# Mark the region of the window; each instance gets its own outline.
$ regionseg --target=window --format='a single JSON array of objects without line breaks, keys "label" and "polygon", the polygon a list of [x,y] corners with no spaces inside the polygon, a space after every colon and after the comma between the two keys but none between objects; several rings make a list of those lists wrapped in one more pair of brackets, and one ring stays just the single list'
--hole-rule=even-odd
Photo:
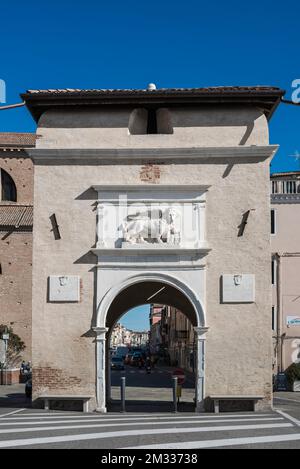
[{"label": "window", "polygon": [[271,209],[271,234],[276,234],[276,213],[274,209]]},{"label": "window", "polygon": [[149,108],[147,109],[143,108],[139,108],[132,111],[129,119],[128,128],[131,135],[164,134],[173,134],[173,128],[171,124],[171,116],[169,110],[165,108]]},{"label": "window", "polygon": [[277,327],[276,314],[276,310],[275,306],[272,306],[272,330],[275,331],[276,331]]},{"label": "window", "polygon": [[276,283],[276,263],[275,259],[272,259],[271,268],[272,285],[275,285]]},{"label": "window", "polygon": [[158,133],[157,124],[157,119],[156,110],[152,109],[149,109],[148,111],[147,130],[147,134],[156,134]]},{"label": "window", "polygon": [[15,184],[13,180],[9,174],[5,171],[2,169],[0,169],[1,175],[1,200],[3,201],[7,201],[16,202],[17,200],[17,193]]}]

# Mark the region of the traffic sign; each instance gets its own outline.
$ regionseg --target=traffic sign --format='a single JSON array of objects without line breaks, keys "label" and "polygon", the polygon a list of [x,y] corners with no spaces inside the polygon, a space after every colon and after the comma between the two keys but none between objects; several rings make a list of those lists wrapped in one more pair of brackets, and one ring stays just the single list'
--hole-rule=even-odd
[{"label": "traffic sign", "polygon": [[174,377],[175,375],[178,379],[178,385],[183,385],[185,381],[185,375],[184,370],[178,368],[174,370],[173,375]]}]

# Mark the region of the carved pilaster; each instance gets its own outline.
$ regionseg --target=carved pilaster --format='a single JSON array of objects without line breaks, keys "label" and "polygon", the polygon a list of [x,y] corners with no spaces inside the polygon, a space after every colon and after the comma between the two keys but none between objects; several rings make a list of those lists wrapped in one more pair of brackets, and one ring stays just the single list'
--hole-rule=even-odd
[{"label": "carved pilaster", "polygon": [[208,330],[208,327],[194,327],[194,331],[196,336],[196,348],[197,352],[196,361],[196,411],[200,411],[204,410],[205,386],[205,348],[206,334]]},{"label": "carved pilaster", "polygon": [[106,347],[105,347],[107,328],[101,327],[94,327],[93,329],[96,335],[96,384],[97,406],[97,411],[102,413],[106,413],[106,392],[105,371]]}]

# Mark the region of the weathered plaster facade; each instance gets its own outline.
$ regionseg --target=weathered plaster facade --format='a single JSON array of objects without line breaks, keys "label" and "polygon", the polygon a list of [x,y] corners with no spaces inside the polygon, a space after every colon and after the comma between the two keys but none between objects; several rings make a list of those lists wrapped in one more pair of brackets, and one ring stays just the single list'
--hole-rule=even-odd
[{"label": "weathered plaster facade", "polygon": [[279,173],[271,175],[271,208],[274,214],[274,231],[271,235],[272,261],[273,276],[272,297],[274,360],[274,373],[286,370],[291,364],[300,362],[300,290],[299,286],[300,254],[299,244],[300,230],[299,222],[300,212],[300,172]]},{"label": "weathered plaster facade", "polygon": [[[30,152],[35,164],[35,214],[33,260],[33,333],[34,399],[44,392],[66,394],[88,394],[93,396],[91,409],[105,410],[105,397],[98,395],[104,390],[105,372],[99,372],[99,363],[104,363],[106,325],[98,314],[103,295],[135,276],[147,274],[150,279],[174,279],[174,285],[186,285],[187,291],[194,292],[203,312],[195,316],[195,330],[198,335],[199,367],[205,366],[205,387],[202,398],[217,394],[265,396],[260,407],[269,406],[271,402],[271,334],[270,310],[271,298],[270,273],[270,230],[269,165],[277,147],[269,145],[267,116],[254,105],[209,104],[187,107],[180,104],[169,109],[174,132],[167,135],[129,135],[128,123],[134,107],[86,110],[86,106],[75,111],[46,109],[39,120],[37,149]],[[97,192],[92,187],[141,186],[147,193],[147,183],[143,177],[146,165],[155,166],[155,185],[177,188],[181,186],[206,187],[205,206],[205,241],[207,249],[199,252],[154,255],[143,253],[143,262],[137,267],[136,257],[128,254],[113,267],[111,259],[90,250],[97,246],[96,227]],[[221,274],[247,274],[255,274],[255,301],[251,303],[221,303]],[[80,301],[76,303],[51,303],[47,300],[49,275],[78,275],[81,279]],[[61,236],[60,240],[55,240],[49,218],[55,212]],[[243,214],[251,210],[243,236],[238,236]],[[34,113],[35,105],[29,94],[29,107]],[[202,404],[199,390],[197,403]],[[157,297],[156,302],[166,304]]]}]

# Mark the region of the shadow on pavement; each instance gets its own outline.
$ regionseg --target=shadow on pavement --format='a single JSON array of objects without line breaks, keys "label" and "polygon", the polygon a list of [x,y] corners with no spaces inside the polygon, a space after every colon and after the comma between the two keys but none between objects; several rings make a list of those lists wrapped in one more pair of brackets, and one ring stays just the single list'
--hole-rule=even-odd
[{"label": "shadow on pavement", "polygon": [[[21,408],[19,409],[26,408],[31,408],[31,400],[26,397],[24,392],[8,392],[6,393],[1,393],[0,398],[0,407],[4,407],[16,409]],[[1,387],[0,390],[1,392]]]},{"label": "shadow on pavement", "polygon": [[[174,413],[174,406],[172,402],[151,401],[143,400],[145,401],[137,400],[126,400],[126,412],[140,413]],[[178,412],[195,412],[195,407],[193,403],[185,402],[179,402],[177,409]],[[108,412],[121,412],[121,402],[118,400],[112,400],[107,406]]]}]

